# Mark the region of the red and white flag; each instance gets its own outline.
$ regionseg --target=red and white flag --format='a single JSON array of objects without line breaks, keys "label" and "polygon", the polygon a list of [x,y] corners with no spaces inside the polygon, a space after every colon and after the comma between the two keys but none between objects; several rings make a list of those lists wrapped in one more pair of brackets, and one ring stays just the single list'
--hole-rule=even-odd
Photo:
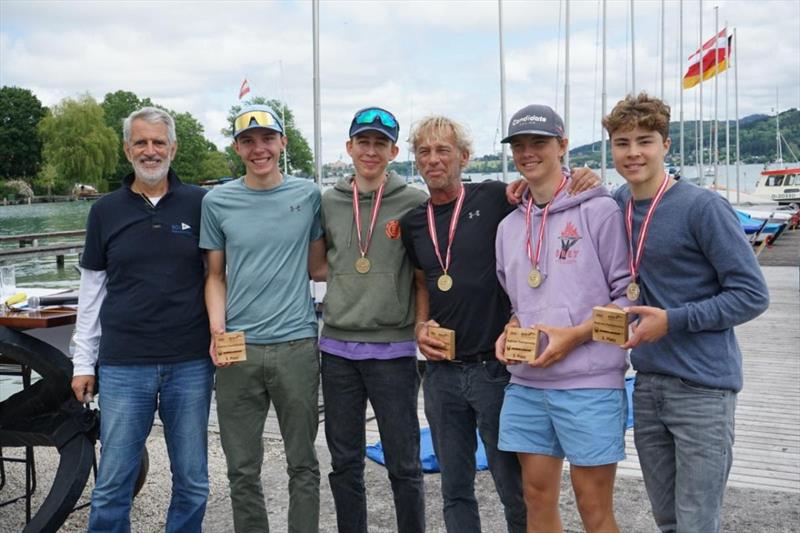
[{"label": "red and white flag", "polygon": [[688,59],[688,67],[683,79],[683,88],[688,89],[697,85],[703,80],[707,80],[719,73],[725,71],[728,67],[732,45],[732,36],[727,36],[727,28],[720,30],[719,34],[710,39],[699,49],[692,54]]},{"label": "red and white flag", "polygon": [[242,83],[240,89],[239,94],[239,98],[240,100],[246,95],[250,92],[250,90],[247,79],[245,78]]}]

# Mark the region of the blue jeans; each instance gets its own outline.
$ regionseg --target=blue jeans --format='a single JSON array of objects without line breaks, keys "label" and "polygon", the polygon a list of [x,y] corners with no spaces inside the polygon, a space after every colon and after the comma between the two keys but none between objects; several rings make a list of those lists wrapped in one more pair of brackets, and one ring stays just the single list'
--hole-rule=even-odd
[{"label": "blue jeans", "polygon": [[166,532],[200,532],[208,494],[207,447],[209,409],[214,372],[210,357],[178,363],[143,365],[102,365],[99,370],[101,421],[101,455],[96,485],[92,494],[90,519],[88,528],[90,532],[130,532],[130,511],[134,486],[146,440],[151,430],[156,408],[162,421],[172,474],[172,494],[165,527]]},{"label": "blue jeans", "polygon": [[476,439],[475,432],[477,427],[486,450],[489,467],[499,496],[504,508],[508,531],[514,533],[526,532],[526,509],[523,496],[520,467],[516,454],[498,450],[499,420],[504,394],[510,375],[501,363],[493,361],[478,363],[428,362],[423,383],[426,415],[431,427],[434,448],[441,471],[444,519],[448,533],[478,533],[482,531],[478,506],[474,491]]},{"label": "blue jeans", "polygon": [[336,508],[338,531],[353,533],[367,532],[367,513],[364,480],[365,456],[365,411],[368,398],[375,412],[395,504],[398,533],[425,532],[425,512],[422,468],[419,456],[420,438],[417,411],[417,398],[419,383],[416,358],[409,357],[387,360],[351,360],[322,352],[322,381],[325,404],[325,426],[326,438],[332,461],[332,470],[329,480]]},{"label": "blue jeans", "polygon": [[736,395],[735,391],[712,388],[672,376],[639,373],[636,377],[633,399],[634,407],[634,438],[647,491],[656,523],[662,532],[694,532],[713,533],[720,531],[720,515],[725,487],[732,461],[732,448],[734,440],[734,418]]}]

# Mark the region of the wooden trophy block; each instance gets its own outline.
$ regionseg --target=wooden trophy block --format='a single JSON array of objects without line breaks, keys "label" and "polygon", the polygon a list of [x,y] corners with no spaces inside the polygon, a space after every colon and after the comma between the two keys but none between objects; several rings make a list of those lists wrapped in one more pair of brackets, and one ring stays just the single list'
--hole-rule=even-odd
[{"label": "wooden trophy block", "polygon": [[531,328],[509,327],[506,332],[505,354],[505,358],[510,361],[532,362],[536,359],[539,345],[539,330],[535,328]]},{"label": "wooden trophy block", "polygon": [[227,332],[214,335],[218,362],[223,363],[231,363],[245,361],[246,357],[245,336],[242,330],[237,332]]},{"label": "wooden trophy block", "polygon": [[428,336],[439,341],[444,343],[446,346],[442,349],[447,355],[446,360],[455,360],[455,331],[450,329],[439,327],[428,327]]},{"label": "wooden trophy block", "polygon": [[624,344],[628,339],[628,314],[621,309],[598,306],[593,308],[593,324],[592,329],[594,341],[603,342],[620,345]]}]

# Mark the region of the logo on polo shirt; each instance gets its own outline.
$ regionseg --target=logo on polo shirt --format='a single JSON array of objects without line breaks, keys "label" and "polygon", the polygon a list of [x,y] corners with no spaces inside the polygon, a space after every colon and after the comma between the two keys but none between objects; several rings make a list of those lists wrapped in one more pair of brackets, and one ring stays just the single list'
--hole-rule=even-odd
[{"label": "logo on polo shirt", "polygon": [[192,226],[184,222],[180,222],[179,224],[172,224],[171,229],[172,233],[176,234],[191,235]]},{"label": "logo on polo shirt", "polygon": [[299,212],[301,209],[301,205],[299,204],[297,205],[290,205],[290,212]]}]

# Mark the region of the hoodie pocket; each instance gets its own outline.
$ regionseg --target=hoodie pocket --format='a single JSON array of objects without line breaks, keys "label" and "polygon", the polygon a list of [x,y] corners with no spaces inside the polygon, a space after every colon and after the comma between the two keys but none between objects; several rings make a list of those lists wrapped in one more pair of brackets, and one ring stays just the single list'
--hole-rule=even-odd
[{"label": "hoodie pocket", "polygon": [[336,275],[328,283],[324,304],[324,322],[334,328],[350,330],[377,329],[384,327],[400,327],[408,314],[410,297],[406,294],[403,303],[399,297],[396,276],[392,273],[374,273],[367,275],[346,273]]},{"label": "hoodie pocket", "polygon": [[[523,377],[542,379],[562,379],[572,375],[585,374],[591,370],[591,359],[588,349],[583,345],[575,348],[560,361],[547,368],[532,368],[527,365],[515,365],[510,367],[512,372],[516,374],[516,367],[522,367],[519,371]],[[564,307],[553,306],[526,311],[521,311],[516,314],[524,327],[531,327],[537,324],[554,327],[574,327],[568,308]],[[539,351],[540,355],[548,345],[548,337],[544,334],[540,334]]]}]

